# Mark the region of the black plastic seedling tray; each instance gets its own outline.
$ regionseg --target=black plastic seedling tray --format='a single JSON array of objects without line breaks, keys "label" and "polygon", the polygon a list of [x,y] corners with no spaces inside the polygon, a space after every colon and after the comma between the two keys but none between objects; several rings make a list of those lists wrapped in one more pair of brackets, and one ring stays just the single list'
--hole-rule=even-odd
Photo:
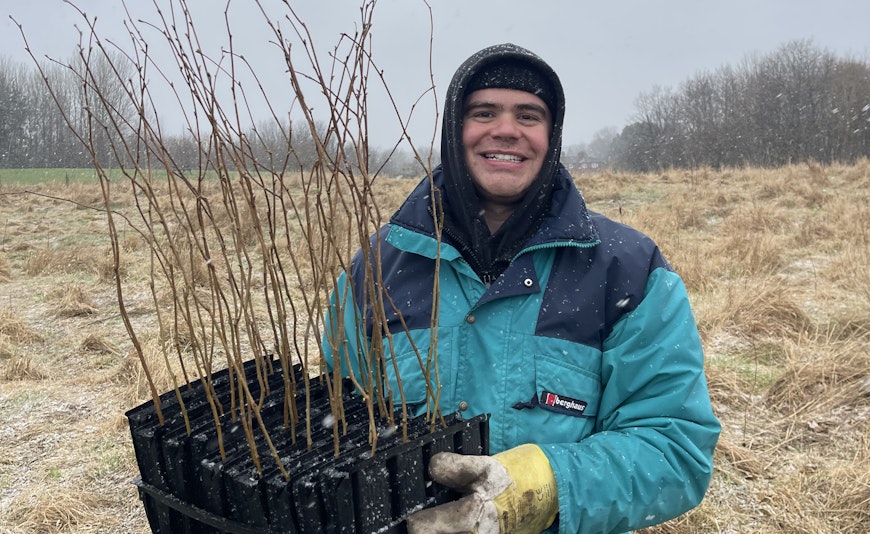
[{"label": "black plastic seedling tray", "polygon": [[[269,388],[261,415],[290,480],[278,469],[261,432],[254,432],[254,443],[264,471],[259,473],[251,457],[251,446],[239,423],[229,416],[231,381],[226,370],[213,375],[211,381],[214,397],[226,413],[218,421],[222,431],[225,457],[221,458],[213,412],[205,396],[203,382],[197,381],[181,390],[190,425],[189,433],[174,390],[160,396],[165,423],[160,426],[152,401],[126,412],[141,476],[135,480],[152,531],[161,534],[212,533],[242,534],[265,533],[405,534],[404,521],[411,512],[455,498],[450,490],[432,482],[424,469],[433,454],[443,451],[488,455],[488,415],[465,420],[458,414],[450,414],[433,430],[422,417],[409,420],[407,441],[397,432],[381,428],[375,454],[371,451],[368,411],[359,397],[349,394],[343,399],[348,432],[341,437],[338,456],[334,454],[333,427],[322,423],[332,415],[324,384],[312,380],[308,393],[312,424],[312,444],[309,449],[305,427],[306,391],[298,386],[295,397],[301,423],[295,428],[285,428],[284,413],[285,394],[280,365],[270,361],[275,370],[268,378]],[[243,366],[252,393],[259,394],[253,360]],[[295,383],[302,384],[301,367],[293,368]]]}]

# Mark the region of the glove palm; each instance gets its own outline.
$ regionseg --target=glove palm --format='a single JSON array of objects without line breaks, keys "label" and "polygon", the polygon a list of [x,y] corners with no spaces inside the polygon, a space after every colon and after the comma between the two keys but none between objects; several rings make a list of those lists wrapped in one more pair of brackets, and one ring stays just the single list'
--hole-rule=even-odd
[{"label": "glove palm", "polygon": [[463,532],[475,532],[479,534],[537,534],[553,523],[558,509],[557,491],[554,474],[546,457],[537,445],[526,444],[503,452],[491,457],[445,453],[436,454],[430,461],[429,470],[434,481],[467,494],[458,500],[414,513],[408,520],[408,534],[433,534]]}]

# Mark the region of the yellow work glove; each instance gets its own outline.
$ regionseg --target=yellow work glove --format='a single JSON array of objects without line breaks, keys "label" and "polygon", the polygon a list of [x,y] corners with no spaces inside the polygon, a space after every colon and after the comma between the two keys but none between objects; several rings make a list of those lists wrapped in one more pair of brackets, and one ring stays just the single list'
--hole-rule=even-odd
[{"label": "yellow work glove", "polygon": [[554,474],[547,458],[537,445],[525,444],[492,456],[462,455],[448,452],[435,454],[429,462],[429,471],[434,481],[466,494],[458,500],[416,512],[409,517],[407,523],[409,534],[440,534],[466,532],[481,534],[538,534],[552,524],[558,511],[557,489]]}]

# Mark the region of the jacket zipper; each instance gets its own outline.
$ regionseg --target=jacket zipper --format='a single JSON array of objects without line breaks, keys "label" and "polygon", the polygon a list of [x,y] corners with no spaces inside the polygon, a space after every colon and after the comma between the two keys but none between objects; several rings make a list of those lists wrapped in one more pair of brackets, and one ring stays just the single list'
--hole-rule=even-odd
[{"label": "jacket zipper", "polygon": [[564,247],[589,248],[599,245],[601,243],[600,239],[595,241],[587,243],[580,243],[572,241],[564,241],[545,243],[525,248],[519,251],[511,260],[512,263],[514,261],[523,254],[541,250]]}]

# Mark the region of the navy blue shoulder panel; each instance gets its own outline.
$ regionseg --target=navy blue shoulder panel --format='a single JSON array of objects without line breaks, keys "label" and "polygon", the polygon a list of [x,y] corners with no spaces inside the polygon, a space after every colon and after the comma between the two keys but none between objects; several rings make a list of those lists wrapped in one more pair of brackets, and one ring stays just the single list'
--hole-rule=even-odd
[{"label": "navy blue shoulder panel", "polygon": [[558,250],[547,284],[536,329],[536,335],[567,340],[600,349],[618,319],[636,308],[642,300],[649,274],[658,267],[672,269],[651,239],[635,229],[609,219],[600,214],[591,213],[601,241],[599,245],[587,248],[563,247]]},{"label": "navy blue shoulder panel", "polygon": [[[384,306],[388,329],[393,334],[404,331],[405,325],[409,329],[426,328],[431,324],[432,294],[434,279],[433,260],[417,254],[401,251],[386,242],[391,227],[385,225],[371,240],[372,250],[380,253],[382,283],[377,286],[384,288]],[[366,298],[362,255],[359,251],[352,262],[351,275],[357,305],[367,303],[364,313],[366,324],[366,332],[371,336],[372,328],[372,311],[370,306],[371,298]],[[397,314],[396,309],[400,310],[404,325]]]},{"label": "navy blue shoulder panel", "polygon": [[[650,273],[657,268],[672,270],[655,243],[641,232],[592,212],[592,219],[600,238],[600,244],[589,247],[564,246],[558,248],[546,286],[536,328],[536,335],[567,340],[599,349],[620,317],[636,308],[642,300]],[[397,249],[385,241],[390,229],[386,226],[371,239],[373,250],[380,249],[382,284],[389,298],[384,300],[389,332],[397,333],[407,329],[428,328],[431,322],[432,294],[434,272],[432,259]],[[351,273],[357,303],[370,302],[371,298],[365,298],[364,275],[362,260],[359,252],[354,260]],[[367,333],[371,334],[372,312],[368,305],[364,312]],[[393,305],[400,310],[404,325],[395,311]]]}]

